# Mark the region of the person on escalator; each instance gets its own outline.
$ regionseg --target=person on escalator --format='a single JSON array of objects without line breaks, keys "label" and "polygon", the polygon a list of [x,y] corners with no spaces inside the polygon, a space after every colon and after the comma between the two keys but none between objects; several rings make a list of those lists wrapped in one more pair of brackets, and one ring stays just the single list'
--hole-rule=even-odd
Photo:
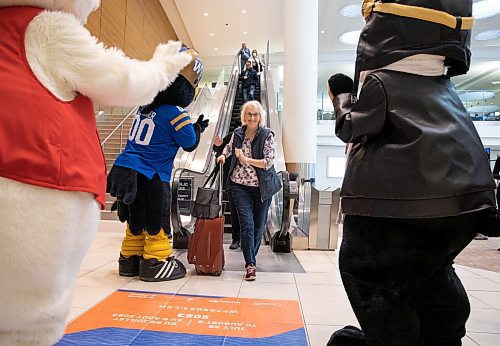
[{"label": "person on escalator", "polygon": [[220,163],[225,164],[226,158],[230,157],[228,185],[233,199],[240,222],[241,238],[241,245],[245,261],[245,280],[251,281],[256,279],[256,258],[267,222],[267,216],[272,196],[280,190],[282,186],[274,167],[275,149],[274,133],[265,126],[265,112],[261,104],[257,101],[249,101],[243,105],[241,112],[241,120],[242,126],[235,129],[229,142],[225,147],[222,153],[216,160]]},{"label": "person on escalator", "polygon": [[117,199],[118,216],[121,222],[126,222],[126,228],[119,258],[119,275],[129,277],[138,275],[141,281],[164,281],[178,279],[185,276],[186,270],[183,264],[172,256],[172,247],[168,237],[170,230],[170,206],[171,202],[170,181],[174,158],[181,147],[186,151],[193,151],[198,145],[201,135],[208,125],[208,121],[201,114],[193,125],[189,116],[184,110],[192,101],[203,70],[203,64],[195,49],[182,48],[193,57],[191,63],[184,68],[169,88],[159,92],[151,104],[140,107],[133,121],[125,150],[117,158],[108,176],[107,185],[107,192]]},{"label": "person on escalator", "polygon": [[[223,173],[224,189],[227,193],[229,209],[231,216],[232,238],[232,242],[228,249],[235,250],[240,248],[240,227],[239,220],[234,201],[226,183],[228,179],[230,166],[229,162],[223,165]],[[222,139],[218,136],[214,137],[214,144],[213,149],[217,157],[221,155],[223,150],[230,140],[232,136],[232,132],[231,132]]]},{"label": "person on escalator", "polygon": [[256,71],[258,76],[262,73],[265,66],[265,65],[261,60],[256,49],[255,49],[253,50],[252,51],[252,55],[249,60],[252,64],[252,68]]},{"label": "person on escalator", "polygon": [[250,52],[250,51],[245,42],[243,42],[240,49],[237,54],[240,58],[240,61],[239,70],[241,73],[244,69],[246,65],[246,63],[249,59],[251,55]]},{"label": "person on escalator", "polygon": [[252,67],[251,61],[247,61],[245,66],[245,70],[241,73],[241,80],[243,99],[244,102],[250,101],[254,100],[254,95],[256,86],[259,80],[257,73]]}]

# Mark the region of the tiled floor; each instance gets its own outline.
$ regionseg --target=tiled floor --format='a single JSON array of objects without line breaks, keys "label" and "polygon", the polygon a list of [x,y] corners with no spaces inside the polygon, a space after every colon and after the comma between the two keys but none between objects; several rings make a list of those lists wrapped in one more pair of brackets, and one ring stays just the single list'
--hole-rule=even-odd
[{"label": "tiled floor", "polygon": [[[97,235],[93,244],[83,263],[69,318],[73,319],[118,289],[140,290],[161,292],[234,297],[246,297],[276,299],[291,299],[299,301],[301,307],[310,345],[324,346],[333,331],[347,324],[358,325],[343,288],[338,269],[337,251],[297,251],[295,254],[306,273],[268,273],[258,272],[257,282],[247,282],[242,279],[243,271],[225,271],[221,277],[202,277],[194,275],[191,267],[186,278],[170,282],[156,283],[141,282],[136,278],[120,278],[117,273],[117,258],[123,233],[119,232],[100,231]],[[500,273],[458,265],[457,271],[469,295],[472,311],[467,326],[467,337],[463,339],[463,346],[500,346]],[[500,261],[500,254],[496,260]]]}]

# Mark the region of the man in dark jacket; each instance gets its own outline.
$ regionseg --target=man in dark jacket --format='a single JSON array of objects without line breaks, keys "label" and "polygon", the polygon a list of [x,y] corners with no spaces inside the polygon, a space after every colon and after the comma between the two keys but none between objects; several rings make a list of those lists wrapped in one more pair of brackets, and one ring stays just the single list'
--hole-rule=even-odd
[{"label": "man in dark jacket", "polygon": [[[480,139],[449,77],[468,72],[470,61],[470,39],[472,23],[472,0],[396,0],[380,2],[364,1],[363,8],[366,24],[361,33],[358,47],[354,88],[350,88],[352,81],[345,75],[335,75],[328,83],[336,114],[336,135],[346,143],[352,143],[341,193],[344,222],[344,234],[339,256],[339,267],[346,292],[362,330],[350,326],[335,332],[329,342],[331,346],[354,345],[432,345],[449,346],[460,345],[471,308],[466,293],[452,266],[453,260],[473,239],[477,231],[486,228],[486,219],[494,209],[494,183],[487,158]],[[354,97],[359,79],[364,82],[358,100]]]},{"label": "man in dark jacket", "polygon": [[250,61],[246,61],[245,69],[241,74],[243,98],[244,102],[254,100],[254,94],[257,83],[259,79],[256,71],[252,68],[252,64]]}]

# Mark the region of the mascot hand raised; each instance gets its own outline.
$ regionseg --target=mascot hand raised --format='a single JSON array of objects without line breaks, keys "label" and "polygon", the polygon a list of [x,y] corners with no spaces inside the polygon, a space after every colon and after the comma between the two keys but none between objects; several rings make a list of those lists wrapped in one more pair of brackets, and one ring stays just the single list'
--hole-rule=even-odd
[{"label": "mascot hand raised", "polygon": [[209,119],[204,119],[204,114],[201,114],[198,118],[194,125],[195,127],[195,131],[200,132],[198,133],[203,133],[208,126],[209,124]]},{"label": "mascot hand raised", "polygon": [[[104,47],[84,26],[89,14],[98,8],[99,0],[2,0],[0,4],[0,103],[3,110],[0,114],[0,244],[9,244],[0,250],[0,302],[5,318],[0,318],[0,345],[53,345],[62,337],[81,263],[99,226],[100,208],[105,205],[106,167],[98,136],[92,100],[103,106],[133,106],[151,103],[160,90],[165,90],[177,78],[179,73],[192,59],[190,54],[183,52],[179,41],[159,45],[150,61],[141,61],[128,58],[118,49]],[[127,201],[133,195],[123,195]]]}]

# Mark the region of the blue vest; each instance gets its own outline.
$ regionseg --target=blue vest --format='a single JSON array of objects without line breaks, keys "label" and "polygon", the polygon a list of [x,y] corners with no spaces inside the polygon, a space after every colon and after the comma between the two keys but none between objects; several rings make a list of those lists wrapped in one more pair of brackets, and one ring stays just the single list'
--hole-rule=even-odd
[{"label": "blue vest", "polygon": [[[282,185],[273,165],[268,170],[260,168],[254,166],[259,183],[259,188],[262,202],[270,198],[279,191],[281,190]],[[252,158],[259,160],[264,158],[263,151],[266,138],[273,132],[267,128],[259,128],[251,144]],[[229,179],[238,161],[235,154],[235,149],[242,147],[246,125],[233,130],[233,137],[231,163],[228,178]]]}]

